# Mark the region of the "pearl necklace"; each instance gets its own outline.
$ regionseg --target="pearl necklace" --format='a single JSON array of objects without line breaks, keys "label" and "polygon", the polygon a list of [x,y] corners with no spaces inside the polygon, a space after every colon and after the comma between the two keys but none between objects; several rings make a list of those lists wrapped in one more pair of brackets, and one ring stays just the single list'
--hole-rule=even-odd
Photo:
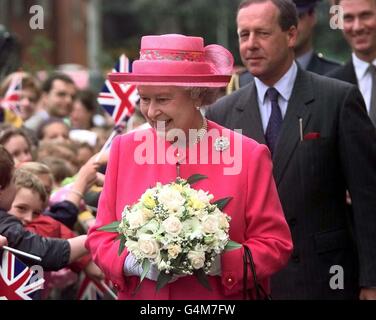
[{"label": "pearl necklace", "polygon": [[[195,145],[199,143],[204,137],[206,134],[208,130],[208,126],[207,119],[203,116],[202,115],[203,123],[202,127],[198,130],[196,138],[194,142],[192,143]],[[180,169],[181,161],[185,159],[179,159],[180,156],[179,151],[176,156],[177,157],[176,166],[176,176],[179,177],[180,177]]]},{"label": "pearl necklace", "polygon": [[194,143],[195,144],[199,143],[203,138],[206,135],[208,127],[207,121],[205,117],[203,115],[203,123],[202,127],[198,130],[196,140]]}]

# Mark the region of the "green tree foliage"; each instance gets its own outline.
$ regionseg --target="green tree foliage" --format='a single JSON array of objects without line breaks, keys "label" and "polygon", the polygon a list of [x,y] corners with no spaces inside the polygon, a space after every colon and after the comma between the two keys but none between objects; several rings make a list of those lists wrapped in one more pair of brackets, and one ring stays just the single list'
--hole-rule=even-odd
[{"label": "green tree foliage", "polygon": [[48,62],[46,58],[53,48],[53,42],[43,35],[38,35],[33,38],[32,44],[26,49],[28,57],[29,55],[30,62],[24,65],[24,69],[29,72],[33,73],[40,70],[45,70],[49,71],[53,69],[53,66]]},{"label": "green tree foliage", "polygon": [[[180,33],[188,35],[203,36],[206,44],[217,43],[222,44],[232,52],[237,64],[241,65],[238,50],[238,41],[236,31],[236,11],[241,0],[118,0],[103,1],[103,9],[104,41],[105,49],[114,62],[120,53],[125,51],[130,58],[134,59],[138,58],[139,45],[141,36],[145,35],[171,33]],[[341,61],[347,60],[350,52],[346,43],[343,38],[340,30],[332,30],[329,26],[329,5],[327,0],[322,0],[317,9],[318,24],[316,28],[315,45],[316,49],[327,57]]]},{"label": "green tree foliage", "polygon": [[200,36],[204,37],[206,44],[217,43],[222,44],[234,53],[235,57],[239,62],[235,21],[236,10],[240,0],[191,0],[187,1],[181,0],[128,0],[125,2],[122,0],[111,0],[103,3],[104,14],[103,19],[104,31],[105,49],[110,50],[115,58],[120,51],[125,51],[132,58],[138,58],[139,42],[142,35],[160,34],[169,33],[180,33],[188,35]]}]

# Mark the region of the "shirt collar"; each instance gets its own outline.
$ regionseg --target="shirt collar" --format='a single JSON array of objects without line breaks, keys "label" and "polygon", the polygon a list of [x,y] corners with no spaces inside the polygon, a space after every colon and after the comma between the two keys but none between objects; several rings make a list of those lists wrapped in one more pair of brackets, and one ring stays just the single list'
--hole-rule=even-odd
[{"label": "shirt collar", "polygon": [[[369,62],[367,62],[358,58],[355,53],[352,53],[352,59],[354,66],[355,72],[358,79],[359,80],[361,80],[366,74],[368,70],[369,64]],[[376,65],[376,59],[372,61],[372,63],[375,67]]]},{"label": "shirt collar", "polygon": [[302,69],[306,70],[313,55],[313,50],[311,50],[296,58],[296,60],[301,67]]},{"label": "shirt collar", "polygon": [[[294,83],[296,78],[298,69],[297,65],[295,61],[293,61],[292,65],[286,73],[275,83],[273,87],[277,90],[284,100],[288,101],[290,99],[293,89],[293,85],[289,84]],[[265,94],[269,87],[256,77],[255,78],[255,83],[257,90],[258,98],[264,105],[265,101]]]}]

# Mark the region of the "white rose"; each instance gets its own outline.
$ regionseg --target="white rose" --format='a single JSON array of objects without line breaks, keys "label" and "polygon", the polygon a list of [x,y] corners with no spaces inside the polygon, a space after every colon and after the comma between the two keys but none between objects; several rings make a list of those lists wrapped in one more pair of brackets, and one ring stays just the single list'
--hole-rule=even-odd
[{"label": "white rose", "polygon": [[162,224],[164,228],[167,233],[173,236],[178,236],[181,231],[183,227],[182,223],[180,221],[177,217],[173,216],[171,216],[165,220]]},{"label": "white rose", "polygon": [[182,196],[178,190],[170,188],[164,188],[159,192],[158,197],[158,201],[168,210],[175,213],[181,213],[185,202],[185,200]]},{"label": "white rose", "polygon": [[200,269],[204,267],[205,260],[205,256],[204,252],[194,251],[189,251],[188,255],[187,256],[190,261],[193,268],[197,270],[198,269]]},{"label": "white rose", "polygon": [[136,210],[138,211],[131,211],[126,217],[129,223],[130,229],[134,229],[138,228],[144,224],[146,223],[144,215],[141,211]]},{"label": "white rose", "polygon": [[140,237],[140,239],[138,241],[138,245],[139,249],[143,254],[146,258],[153,259],[154,259],[158,256],[159,252],[159,246],[157,242],[153,239],[149,237]]},{"label": "white rose", "polygon": [[219,224],[218,217],[214,215],[208,215],[203,218],[202,226],[205,233],[215,233],[217,232],[219,228]]},{"label": "white rose", "polygon": [[175,258],[182,252],[182,247],[181,249],[180,245],[174,244],[170,244],[172,245],[169,245],[167,249],[168,249],[168,253],[170,257]]}]

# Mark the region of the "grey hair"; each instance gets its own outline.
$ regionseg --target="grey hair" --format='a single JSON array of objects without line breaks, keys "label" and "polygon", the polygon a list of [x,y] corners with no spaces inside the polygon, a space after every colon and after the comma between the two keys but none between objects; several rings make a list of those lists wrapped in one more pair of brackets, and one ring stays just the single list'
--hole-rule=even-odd
[{"label": "grey hair", "polygon": [[184,87],[185,90],[190,91],[190,96],[193,100],[200,99],[201,99],[202,102],[200,107],[201,107],[212,104],[213,103],[217,100],[220,95],[220,88],[197,87]]}]

